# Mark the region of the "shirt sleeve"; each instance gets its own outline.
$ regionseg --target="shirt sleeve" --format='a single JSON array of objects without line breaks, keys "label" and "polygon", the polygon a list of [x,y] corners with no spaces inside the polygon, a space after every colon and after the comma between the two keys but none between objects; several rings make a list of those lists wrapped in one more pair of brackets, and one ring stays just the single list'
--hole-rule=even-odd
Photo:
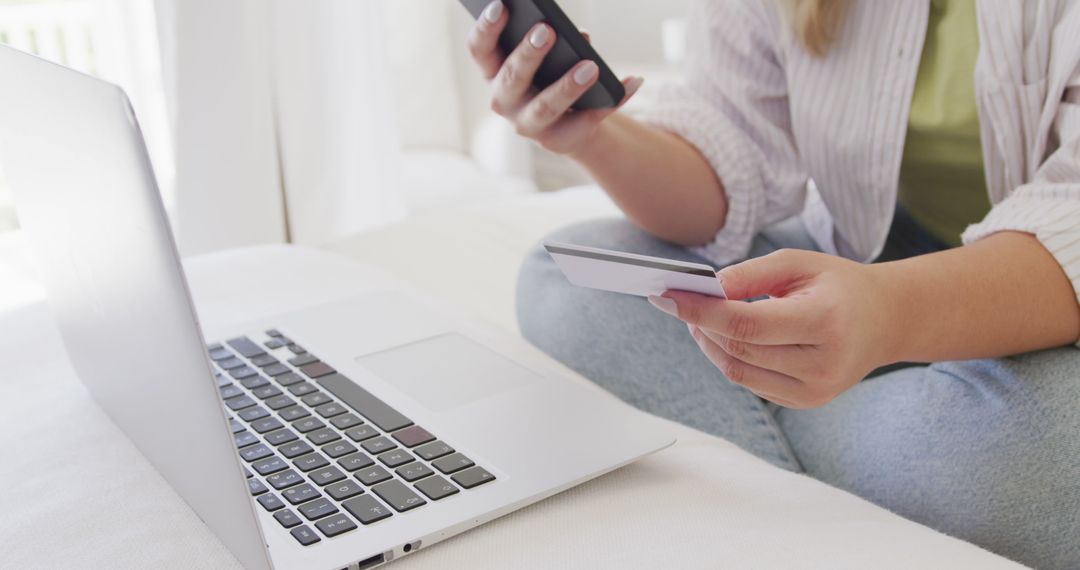
[{"label": "shirt sleeve", "polygon": [[1061,144],[1038,169],[1032,181],[1015,189],[1006,199],[996,205],[984,220],[968,228],[963,235],[963,243],[970,243],[1001,231],[1015,231],[1033,234],[1054,257],[1070,280],[1080,303],[1080,73],[1071,79],[1057,114],[1054,127],[1054,134]]},{"label": "shirt sleeve", "polygon": [[726,192],[728,211],[724,226],[711,242],[694,250],[717,264],[727,264],[746,258],[755,235],[765,227],[799,213],[805,204],[808,176],[801,165],[792,133],[786,77],[779,55],[777,39],[780,15],[774,2],[735,0],[693,0],[688,18],[687,58],[682,82],[665,86],[653,107],[640,115],[642,120],[682,137],[698,149],[714,169]]}]

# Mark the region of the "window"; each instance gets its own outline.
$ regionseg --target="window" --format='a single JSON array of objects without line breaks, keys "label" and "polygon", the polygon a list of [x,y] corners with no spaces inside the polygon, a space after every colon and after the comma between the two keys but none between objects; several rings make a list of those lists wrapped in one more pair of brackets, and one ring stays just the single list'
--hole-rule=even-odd
[{"label": "window", "polygon": [[[153,0],[0,0],[0,42],[121,85],[127,92],[139,118],[166,203],[171,203],[173,171],[171,140],[166,112]],[[0,171],[0,232],[17,228],[17,224],[9,190]],[[3,78],[5,83],[18,78]]]}]

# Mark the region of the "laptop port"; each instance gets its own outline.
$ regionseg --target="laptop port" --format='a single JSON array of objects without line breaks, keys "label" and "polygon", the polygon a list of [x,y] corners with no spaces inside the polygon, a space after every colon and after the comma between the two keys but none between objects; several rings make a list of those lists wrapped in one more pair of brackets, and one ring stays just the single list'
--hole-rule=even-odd
[{"label": "laptop port", "polygon": [[385,561],[385,554],[378,554],[358,562],[358,570],[366,570],[372,568],[381,564]]}]

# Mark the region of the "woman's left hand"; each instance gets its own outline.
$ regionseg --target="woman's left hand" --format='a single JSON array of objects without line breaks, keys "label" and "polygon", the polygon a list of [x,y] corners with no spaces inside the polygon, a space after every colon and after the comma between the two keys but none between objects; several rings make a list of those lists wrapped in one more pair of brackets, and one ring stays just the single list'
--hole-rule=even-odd
[{"label": "woman's left hand", "polygon": [[[718,273],[729,299],[725,300],[686,292],[670,291],[649,300],[657,307],[685,321],[702,351],[730,381],[745,387],[761,397],[789,408],[821,407],[863,379],[876,368],[891,362],[897,301],[870,266],[826,254],[794,250],[785,250],[729,267]],[[770,298],[748,303],[743,300],[765,295]]]}]

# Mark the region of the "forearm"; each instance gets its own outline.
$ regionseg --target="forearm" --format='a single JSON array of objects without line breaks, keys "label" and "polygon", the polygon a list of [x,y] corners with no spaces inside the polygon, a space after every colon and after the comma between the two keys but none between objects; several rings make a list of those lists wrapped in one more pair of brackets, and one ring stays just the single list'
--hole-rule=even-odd
[{"label": "forearm", "polygon": [[1074,343],[1080,335],[1080,308],[1075,291],[1059,264],[1033,235],[1005,231],[961,248],[871,267],[880,285],[888,289],[893,300],[892,318],[877,325],[893,328],[895,344],[890,350],[895,361],[933,362],[1007,356]]},{"label": "forearm", "polygon": [[641,123],[620,113],[612,116],[602,123],[589,143],[572,157],[585,167],[629,218],[645,230],[661,238],[684,245],[700,245],[711,241],[723,225],[727,210],[725,194],[721,183],[711,166],[695,147],[679,137]]}]

